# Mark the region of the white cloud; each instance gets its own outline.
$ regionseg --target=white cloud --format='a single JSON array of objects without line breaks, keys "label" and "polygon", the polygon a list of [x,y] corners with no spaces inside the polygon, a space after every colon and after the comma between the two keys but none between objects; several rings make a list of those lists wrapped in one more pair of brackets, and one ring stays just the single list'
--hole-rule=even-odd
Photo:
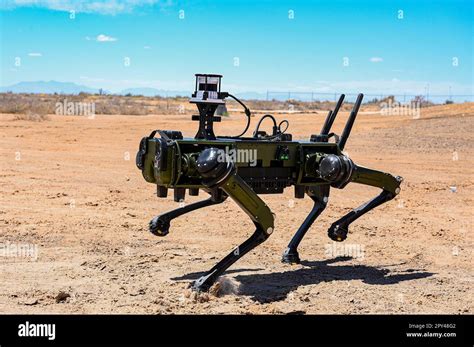
[{"label": "white cloud", "polygon": [[372,57],[368,60],[370,60],[370,62],[374,63],[378,63],[383,61],[383,58],[379,57]]},{"label": "white cloud", "polygon": [[151,46],[146,46],[148,45],[144,46],[144,49],[149,50],[147,49],[151,49]]},{"label": "white cloud", "polygon": [[42,53],[36,52],[30,52],[29,54],[28,52],[28,56],[33,57],[42,57]]},{"label": "white cloud", "polygon": [[96,37],[96,41],[99,42],[112,42],[117,41],[117,38],[116,38],[102,34],[100,34]]},{"label": "white cloud", "polygon": [[170,0],[101,0],[103,1],[95,0],[1,0],[0,9],[12,9],[20,7],[36,7],[45,8],[58,11],[74,11],[77,13],[96,13],[104,15],[115,15],[121,13],[127,13],[131,12],[136,8],[157,5],[158,3],[161,7],[170,6]]}]

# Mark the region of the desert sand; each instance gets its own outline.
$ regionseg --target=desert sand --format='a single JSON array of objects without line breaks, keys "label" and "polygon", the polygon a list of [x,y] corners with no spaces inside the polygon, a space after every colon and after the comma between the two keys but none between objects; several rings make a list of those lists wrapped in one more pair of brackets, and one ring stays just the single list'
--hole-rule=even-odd
[{"label": "desert sand", "polygon": [[[14,115],[0,114],[0,243],[4,246],[26,244],[36,247],[37,257],[3,255],[0,259],[0,313],[199,313],[234,313],[238,314],[285,313],[473,313],[474,302],[473,221],[474,191],[474,103],[422,107],[419,119],[408,116],[388,116],[361,112],[346,146],[347,154],[358,164],[405,177],[401,193],[397,198],[362,217],[352,225],[347,241],[335,245],[327,236],[327,228],[342,215],[378,194],[378,189],[350,183],[344,190],[332,189],[328,207],[308,232],[299,249],[302,265],[289,265],[280,263],[282,251],[313,205],[310,199],[294,200],[293,189],[286,189],[284,195],[261,195],[276,215],[275,231],[268,240],[231,267],[222,281],[224,289],[219,295],[192,295],[187,288],[189,283],[214,264],[253,232],[251,220],[229,199],[222,204],[193,212],[173,221],[169,235],[161,239],[148,232],[148,222],[155,215],[178,206],[171,195],[166,199],[156,198],[154,186],[145,182],[135,164],[135,155],[140,139],[155,129],[181,130],[185,136],[193,136],[198,124],[183,114],[135,116],[117,115],[98,115],[94,117],[51,115],[48,121],[14,120]],[[296,139],[309,139],[310,134],[318,133],[324,120],[324,113],[277,115],[290,121],[289,131]],[[217,135],[238,134],[244,123],[242,115],[234,114],[215,126]],[[347,114],[343,112],[334,126],[340,134]],[[203,193],[198,197],[187,197],[186,204],[204,198]]]}]

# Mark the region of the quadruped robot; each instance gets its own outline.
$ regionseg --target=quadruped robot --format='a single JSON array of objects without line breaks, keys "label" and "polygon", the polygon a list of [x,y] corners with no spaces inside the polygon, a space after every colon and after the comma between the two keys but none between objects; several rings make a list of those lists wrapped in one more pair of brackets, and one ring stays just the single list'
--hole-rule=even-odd
[{"label": "quadruped robot", "polygon": [[[356,165],[343,151],[351,131],[363,98],[363,94],[358,95],[341,136],[329,132],[346,96],[341,95],[333,111],[329,111],[320,133],[312,135],[305,141],[292,141],[292,135],[287,133],[289,123],[286,119],[278,124],[272,115],[265,115],[261,118],[253,135],[245,137],[250,125],[251,111],[241,100],[229,93],[221,91],[221,75],[207,74],[196,74],[195,90],[190,100],[199,109],[199,115],[193,115],[192,120],[199,121],[199,129],[194,138],[183,138],[182,132],[173,130],[155,130],[141,140],[135,162],[146,181],[156,185],[158,198],[166,198],[169,189],[174,189],[174,201],[183,201],[187,189],[190,196],[197,196],[201,190],[210,195],[207,199],[186,205],[154,217],[149,224],[150,231],[156,236],[166,236],[169,232],[171,221],[179,216],[204,207],[223,203],[229,196],[248,215],[256,227],[253,234],[191,285],[194,290],[206,292],[224,271],[248,252],[266,240],[274,232],[274,215],[258,194],[282,194],[287,187],[294,186],[295,198],[304,198],[305,194],[314,201],[314,206],[289,243],[281,258],[284,263],[299,263],[298,245],[308,230],[327,205],[331,187],[341,189],[351,182],[377,187],[382,190],[378,196],[351,211],[335,222],[328,228],[328,236],[333,240],[339,242],[346,240],[349,225],[370,210],[394,198],[400,191],[401,177]],[[213,128],[214,122],[221,122],[221,117],[216,114],[217,107],[225,105],[225,99],[231,97],[243,107],[247,120],[245,130],[238,136],[215,136]],[[236,161],[230,153],[254,153],[255,157],[251,162],[246,160]],[[270,119],[273,123],[271,135],[259,129],[264,119]]]}]

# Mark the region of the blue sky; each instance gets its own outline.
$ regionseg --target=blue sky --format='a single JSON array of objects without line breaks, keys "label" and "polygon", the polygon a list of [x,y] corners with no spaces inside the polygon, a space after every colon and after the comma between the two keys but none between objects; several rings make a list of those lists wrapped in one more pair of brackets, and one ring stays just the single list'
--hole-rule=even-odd
[{"label": "blue sky", "polygon": [[[4,86],[23,81],[51,80],[72,82],[114,91],[135,87],[148,87],[177,90],[190,90],[193,86],[193,74],[197,72],[220,73],[224,75],[224,89],[235,92],[277,90],[337,92],[425,93],[427,87],[434,94],[448,94],[448,89],[457,94],[473,94],[473,0],[350,1],[346,0],[302,1],[234,1],[80,0],[3,0],[0,6],[1,52],[0,85]],[[75,18],[71,19],[71,10],[75,11]]]}]

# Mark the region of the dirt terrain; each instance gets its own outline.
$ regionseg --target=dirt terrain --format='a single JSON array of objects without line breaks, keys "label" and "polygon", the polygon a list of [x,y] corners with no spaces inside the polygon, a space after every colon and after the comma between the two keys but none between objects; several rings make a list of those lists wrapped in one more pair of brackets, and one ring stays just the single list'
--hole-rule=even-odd
[{"label": "dirt terrain", "polygon": [[[173,221],[169,235],[161,239],[148,232],[148,221],[157,214],[178,206],[172,199],[157,199],[154,185],[146,183],[134,162],[139,140],[156,128],[180,130],[187,136],[193,136],[198,126],[186,114],[144,116],[99,115],[95,117],[51,115],[47,121],[14,120],[14,115],[0,114],[0,274],[0,313],[227,313],[248,314],[273,313],[473,313],[474,302],[473,221],[474,191],[474,103],[423,108],[419,118],[361,113],[345,148],[355,163],[404,177],[401,194],[394,200],[367,214],[352,225],[348,239],[335,245],[327,236],[327,227],[346,212],[378,194],[377,189],[350,183],[344,190],[332,189],[328,207],[310,230],[300,246],[301,265],[287,265],[280,262],[282,251],[311,208],[311,199],[293,199],[293,189],[287,189],[283,195],[261,195],[276,215],[276,230],[266,242],[231,267],[224,277],[220,295],[194,295],[187,290],[188,283],[210,267],[253,232],[251,220],[229,199],[223,204],[196,211]],[[325,114],[287,114],[293,138],[304,139],[320,130]],[[239,134],[244,123],[243,116],[236,113],[215,126],[218,134]],[[37,257],[13,254],[12,246],[25,244],[36,247]],[[339,134],[347,115],[341,114],[335,126]],[[186,204],[205,197],[187,197]]]}]

